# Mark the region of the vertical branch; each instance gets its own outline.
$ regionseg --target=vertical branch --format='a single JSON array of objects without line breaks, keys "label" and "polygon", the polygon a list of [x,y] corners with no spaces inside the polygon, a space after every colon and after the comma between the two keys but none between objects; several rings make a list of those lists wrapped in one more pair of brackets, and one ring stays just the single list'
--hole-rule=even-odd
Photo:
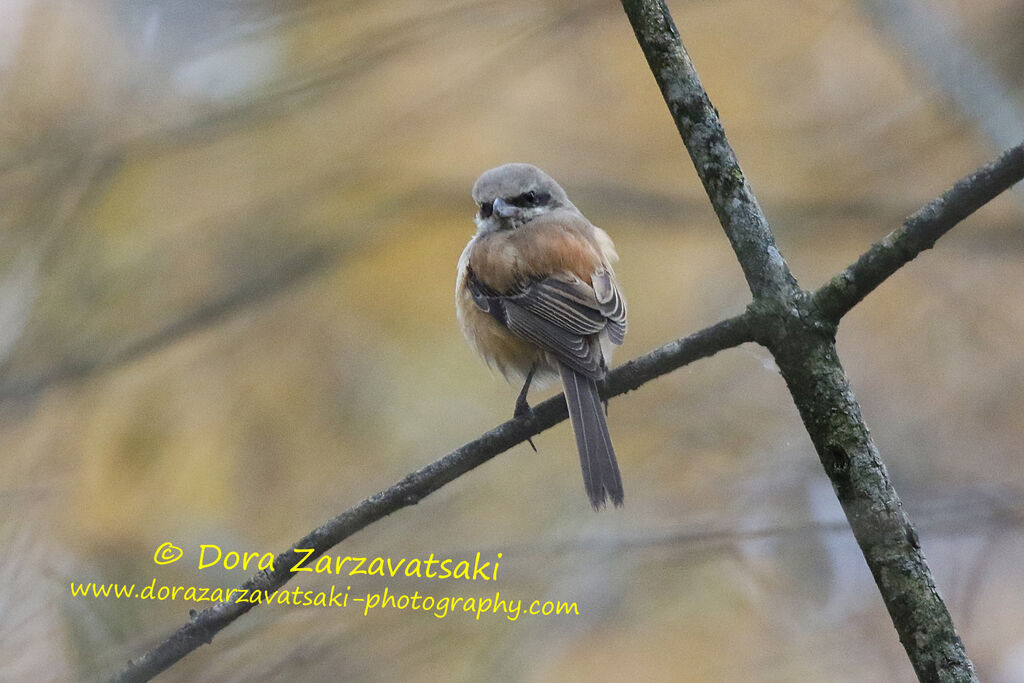
[{"label": "vertical branch", "polygon": [[976,681],[975,672],[947,608],[939,594],[915,530],[891,482],[876,445],[870,435],[837,354],[833,340],[825,336],[801,333],[782,342],[772,343],[772,351],[858,543],[914,670],[921,681]]},{"label": "vertical branch", "polygon": [[798,291],[797,283],[777,248],[765,216],[744,175],[715,110],[680,39],[679,34],[666,6],[661,2],[646,0],[623,0],[623,6],[712,205],[739,259],[750,290],[755,298],[768,295],[789,298]]},{"label": "vertical branch", "polygon": [[838,317],[830,318],[797,285],[775,243],[771,230],[736,161],[717,114],[699,80],[663,0],[621,0],[627,15],[698,173],[740,263],[755,300],[750,307],[758,340],[772,352],[870,569],[917,676],[923,681],[975,681],[974,670],[946,606],[938,593],[918,539],[865,424],[833,343]]}]

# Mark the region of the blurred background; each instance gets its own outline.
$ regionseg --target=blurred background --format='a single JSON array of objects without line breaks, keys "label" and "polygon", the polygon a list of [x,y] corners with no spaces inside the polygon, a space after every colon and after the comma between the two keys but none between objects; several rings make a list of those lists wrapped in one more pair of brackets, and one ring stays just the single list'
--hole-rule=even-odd
[{"label": "blurred background", "polygon": [[[743,310],[749,293],[618,3],[602,1],[1,0],[0,71],[0,678],[64,681],[103,678],[180,626],[196,604],[70,597],[69,581],[234,587],[251,572],[196,570],[199,544],[276,554],[320,523],[511,416],[516,391],[479,362],[458,332],[452,303],[456,260],[474,229],[469,188],[482,170],[511,160],[536,163],[560,181],[578,206],[616,241],[632,318],[619,363]],[[763,349],[747,344],[680,370],[611,403],[610,421],[628,494],[625,508],[595,514],[586,503],[570,428],[564,424],[511,451],[338,546],[333,554],[393,558],[503,556],[498,584],[325,576],[298,582],[306,589],[353,586],[353,594],[382,591],[578,602],[581,615],[558,618],[483,616],[262,606],[160,677],[168,681],[319,680],[480,680],[911,681],[914,675],[773,362]],[[815,288],[954,181],[1024,137],[1024,3],[1019,0],[693,0],[671,2],[680,31],[797,278]],[[985,681],[1024,682],[1024,465],[1024,230],[1024,191],[1002,195],[885,284],[844,320],[837,337],[845,367],[966,645]],[[166,540],[186,549],[182,563],[156,567],[152,552]]]}]

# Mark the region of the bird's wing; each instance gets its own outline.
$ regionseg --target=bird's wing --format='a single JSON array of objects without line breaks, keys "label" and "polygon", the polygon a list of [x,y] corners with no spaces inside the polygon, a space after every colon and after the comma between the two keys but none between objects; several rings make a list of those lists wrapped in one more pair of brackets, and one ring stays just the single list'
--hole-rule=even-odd
[{"label": "bird's wing", "polygon": [[523,284],[506,293],[495,292],[470,275],[469,287],[478,306],[515,334],[532,342],[551,353],[565,364],[587,376],[600,378],[606,370],[603,354],[596,335],[605,329],[615,344],[621,344],[625,331],[625,306],[610,274],[602,271],[593,275],[596,288],[572,274],[561,273]]}]

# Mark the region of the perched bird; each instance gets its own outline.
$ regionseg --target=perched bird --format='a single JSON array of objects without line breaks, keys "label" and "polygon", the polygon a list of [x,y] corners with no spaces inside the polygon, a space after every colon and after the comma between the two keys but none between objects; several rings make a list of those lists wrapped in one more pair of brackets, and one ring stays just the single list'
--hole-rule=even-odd
[{"label": "perched bird", "polygon": [[514,409],[516,417],[530,411],[526,396],[532,382],[561,378],[580,457],[585,487],[592,506],[598,510],[609,497],[614,505],[622,506],[624,496],[621,478],[596,383],[606,375],[613,345],[621,345],[626,331],[626,306],[611,265],[619,259],[607,232],[591,224],[569,200],[563,188],[542,170],[529,164],[511,163],[488,170],[477,179],[471,194],[478,208],[475,219],[477,230],[460,257],[456,287],[456,311],[463,333],[489,365],[501,372],[510,382],[524,381]]}]

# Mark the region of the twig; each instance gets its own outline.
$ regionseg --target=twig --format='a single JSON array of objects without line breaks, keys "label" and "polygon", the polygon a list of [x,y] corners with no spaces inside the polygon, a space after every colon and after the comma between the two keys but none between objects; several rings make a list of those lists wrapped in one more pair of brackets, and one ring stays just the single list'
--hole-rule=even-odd
[{"label": "twig", "polygon": [[1024,142],[1003,153],[998,159],[983,166],[959,181],[942,195],[906,219],[902,226],[875,244],[855,262],[813,294],[813,302],[822,315],[835,322],[890,276],[924,250],[931,248],[939,238],[990,200],[1024,178]]},{"label": "twig", "polygon": [[[354,533],[402,508],[415,504],[436,490],[501,453],[566,419],[567,413],[563,395],[558,395],[534,407],[533,414],[507,421],[438,460],[410,474],[392,486],[368,498],[314,530],[275,558],[273,571],[260,572],[243,584],[241,588],[273,591],[292,579],[291,568],[298,558],[293,548],[316,549],[307,559],[314,560]],[[618,368],[609,374],[602,391],[602,397],[611,398],[635,389],[650,380],[717,352],[753,340],[750,312],[717,323],[690,336],[667,344]],[[152,649],[129,662],[113,680],[120,683],[149,680],[200,646],[210,642],[217,633],[254,606],[249,603],[219,603],[214,606],[194,614],[188,622]]]}]

